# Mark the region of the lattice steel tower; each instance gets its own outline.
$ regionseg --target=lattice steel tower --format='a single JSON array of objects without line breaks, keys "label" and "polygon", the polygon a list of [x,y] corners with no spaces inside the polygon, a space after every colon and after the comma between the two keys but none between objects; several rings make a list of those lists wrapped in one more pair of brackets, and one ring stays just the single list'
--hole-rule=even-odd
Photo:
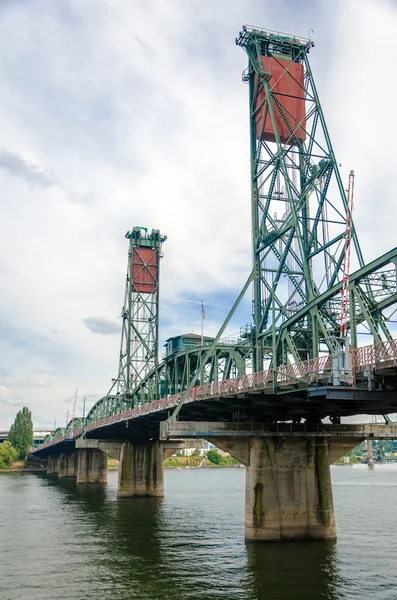
[{"label": "lattice steel tower", "polygon": [[[249,84],[250,135],[251,145],[252,234],[254,273],[253,313],[255,332],[254,370],[261,370],[266,359],[281,364],[316,357],[321,351],[336,352],[340,333],[340,298],[320,304],[313,301],[343,279],[346,221],[348,203],[308,60],[308,53],[313,45],[312,41],[244,26],[235,43],[244,48],[248,56],[248,67],[243,74],[243,81]],[[357,269],[364,264],[356,233],[352,228],[351,262]],[[355,300],[349,304],[355,308]]]},{"label": "lattice steel tower", "polygon": [[161,235],[159,230],[153,230],[149,234],[146,228],[134,227],[132,231],[128,231],[125,236],[129,241],[127,271],[124,304],[122,311],[122,330],[118,376],[116,380],[117,384],[117,393],[129,394],[146,376],[158,363],[159,298],[160,261],[161,257],[162,244],[166,239],[166,235]]}]

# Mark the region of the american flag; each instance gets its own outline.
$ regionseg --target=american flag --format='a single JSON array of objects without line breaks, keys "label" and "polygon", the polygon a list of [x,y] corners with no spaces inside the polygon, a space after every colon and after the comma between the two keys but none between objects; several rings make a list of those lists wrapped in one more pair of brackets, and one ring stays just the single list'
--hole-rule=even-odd
[{"label": "american flag", "polygon": [[201,301],[202,313],[202,318],[205,319],[205,315],[203,301]]}]

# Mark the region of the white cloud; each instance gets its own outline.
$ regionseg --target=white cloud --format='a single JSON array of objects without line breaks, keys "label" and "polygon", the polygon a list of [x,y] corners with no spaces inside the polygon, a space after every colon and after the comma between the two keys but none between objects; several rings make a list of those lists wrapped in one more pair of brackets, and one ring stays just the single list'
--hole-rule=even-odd
[{"label": "white cloud", "polygon": [[[36,424],[52,424],[54,417],[63,420],[67,396],[71,407],[74,390],[105,392],[117,370],[118,336],[93,333],[99,323],[117,324],[123,297],[127,248],[124,233],[136,224],[156,228],[167,234],[162,265],[163,337],[189,327],[183,297],[213,298],[220,292],[223,305],[230,290],[238,292],[250,270],[250,207],[247,87],[240,82],[247,57],[233,42],[244,22],[305,35],[311,26],[315,29],[316,46],[312,53],[313,68],[339,160],[357,172],[356,214],[365,247],[371,256],[393,245],[392,235],[384,235],[374,248],[372,227],[377,213],[376,190],[380,190],[385,215],[378,216],[378,231],[394,218],[392,194],[394,176],[391,156],[386,152],[396,125],[379,119],[374,107],[392,102],[392,77],[395,36],[384,33],[393,27],[396,12],[387,2],[354,2],[318,3],[310,11],[305,3],[226,0],[133,2],[121,0],[66,0],[5,3],[0,9],[1,94],[0,103],[0,184],[2,189],[0,252],[0,325],[4,326],[0,347],[0,376],[12,378],[13,397],[30,406]],[[14,416],[0,404],[0,426],[8,425]],[[221,318],[218,314],[205,325],[214,332]],[[36,387],[39,381],[50,381],[53,387]],[[374,75],[382,72],[379,78],[375,101]]]},{"label": "white cloud", "polygon": [[394,142],[397,137],[397,122],[393,115],[394,96],[397,90],[397,82],[394,75],[397,40],[395,33],[397,26],[397,8],[394,2],[366,0],[359,3],[351,1],[339,3],[340,10],[334,23],[329,74],[322,96],[332,139],[342,166],[342,173],[346,182],[349,169],[354,169],[356,174],[354,218],[366,259],[371,260],[396,246],[394,227],[390,226],[397,218],[397,206],[394,200],[394,190],[397,185]]}]

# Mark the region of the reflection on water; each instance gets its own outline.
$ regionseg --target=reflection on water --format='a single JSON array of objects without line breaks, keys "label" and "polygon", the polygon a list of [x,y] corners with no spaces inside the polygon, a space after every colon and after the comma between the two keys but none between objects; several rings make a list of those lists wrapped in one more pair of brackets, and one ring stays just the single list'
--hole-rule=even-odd
[{"label": "reflection on water", "polygon": [[339,600],[345,597],[339,592],[337,582],[340,577],[338,573],[335,542],[292,543],[281,544],[251,544],[247,545],[248,563],[248,569],[252,591],[252,598],[292,599],[297,600],[314,600],[320,598],[326,598],[330,600]]},{"label": "reflection on water", "polygon": [[116,499],[117,473],[110,473],[108,486],[76,486],[75,481],[36,474],[4,474],[0,476],[0,524],[1,546],[0,600],[71,599],[210,600],[318,600],[352,600],[358,598],[389,600],[397,598],[397,579],[395,565],[397,530],[397,466],[380,466],[371,471],[365,467],[339,467],[332,470],[339,540],[335,543],[244,544],[244,487],[245,473],[244,469],[180,470],[166,472],[166,499]]}]

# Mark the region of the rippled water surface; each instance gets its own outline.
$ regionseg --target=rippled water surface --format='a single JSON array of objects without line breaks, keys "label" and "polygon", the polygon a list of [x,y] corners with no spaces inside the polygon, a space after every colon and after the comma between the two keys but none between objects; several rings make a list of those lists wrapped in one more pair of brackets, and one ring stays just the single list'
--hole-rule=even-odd
[{"label": "rippled water surface", "polygon": [[150,499],[116,500],[117,472],[110,473],[108,486],[77,486],[74,480],[59,480],[53,476],[30,474],[0,474],[0,600],[94,599],[103,600],[207,600],[288,600],[341,599],[397,600],[397,465],[376,465],[374,470],[361,466],[332,468],[338,535],[338,543],[322,543],[244,544],[244,469],[170,470],[166,472],[166,497],[162,500]]}]

